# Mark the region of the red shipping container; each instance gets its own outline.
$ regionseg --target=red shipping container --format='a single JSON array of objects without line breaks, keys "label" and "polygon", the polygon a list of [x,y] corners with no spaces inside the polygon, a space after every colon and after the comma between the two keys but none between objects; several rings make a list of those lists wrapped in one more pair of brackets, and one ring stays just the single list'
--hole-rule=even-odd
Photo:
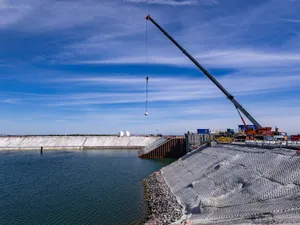
[{"label": "red shipping container", "polygon": [[291,140],[294,141],[300,141],[300,134],[296,135],[291,135]]}]

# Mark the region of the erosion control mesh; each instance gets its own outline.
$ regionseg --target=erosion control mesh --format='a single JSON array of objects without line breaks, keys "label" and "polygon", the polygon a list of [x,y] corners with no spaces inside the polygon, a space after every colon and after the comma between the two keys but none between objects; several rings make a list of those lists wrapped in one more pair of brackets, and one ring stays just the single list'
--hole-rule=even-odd
[{"label": "erosion control mesh", "polygon": [[295,155],[296,150],[280,149],[273,149],[251,148],[229,145],[218,145],[213,147],[209,147],[201,151],[191,153],[182,158],[161,170],[163,176],[172,193],[175,195],[178,201],[184,208],[186,214],[184,218],[188,217],[192,224],[241,224],[264,223],[274,223],[287,224],[296,223],[300,224],[300,156]]}]

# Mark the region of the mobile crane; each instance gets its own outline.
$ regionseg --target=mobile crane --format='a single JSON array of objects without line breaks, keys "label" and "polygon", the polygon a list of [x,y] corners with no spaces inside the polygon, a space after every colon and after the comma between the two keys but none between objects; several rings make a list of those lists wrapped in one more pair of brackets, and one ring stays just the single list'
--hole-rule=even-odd
[{"label": "mobile crane", "polygon": [[[244,125],[245,125],[246,129],[245,133],[248,138],[250,137],[251,139],[256,138],[260,139],[264,136],[271,136],[275,135],[278,131],[278,129],[275,130],[277,131],[272,131],[272,127],[264,127],[252,117],[248,111],[242,107],[242,106],[234,97],[234,96],[229,93],[213,76],[192,56],[175,40],[158,24],[156,22],[149,14],[146,18],[146,19],[152,22],[165,36],[183,52],[200,70],[218,87],[233,104],[237,110],[241,118]],[[255,125],[256,129],[252,129],[248,128],[240,112],[242,112],[249,120],[251,122]]]}]

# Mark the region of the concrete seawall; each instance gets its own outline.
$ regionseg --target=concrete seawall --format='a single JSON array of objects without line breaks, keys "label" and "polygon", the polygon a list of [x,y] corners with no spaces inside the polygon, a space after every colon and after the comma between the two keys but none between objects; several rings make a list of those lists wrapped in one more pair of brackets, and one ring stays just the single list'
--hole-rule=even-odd
[{"label": "concrete seawall", "polygon": [[152,144],[154,142],[161,138],[159,137],[155,137],[133,136],[128,137],[108,136],[94,136],[96,135],[76,136],[71,135],[69,136],[58,136],[50,135],[48,136],[10,136],[0,137],[0,150],[35,150],[40,149],[42,146],[44,150],[73,150],[96,149],[140,149]]}]

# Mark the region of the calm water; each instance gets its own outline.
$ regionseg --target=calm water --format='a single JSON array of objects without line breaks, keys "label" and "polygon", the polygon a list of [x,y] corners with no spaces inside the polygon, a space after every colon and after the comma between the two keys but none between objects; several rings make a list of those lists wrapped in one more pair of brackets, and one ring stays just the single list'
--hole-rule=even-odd
[{"label": "calm water", "polygon": [[137,151],[127,150],[108,150],[88,151],[44,151],[43,156],[37,151],[0,152],[0,224],[31,224],[60,224],[104,224],[141,224],[147,216],[147,209],[144,197],[144,191],[141,180],[151,173],[172,162],[168,160],[150,160],[137,158]]}]

